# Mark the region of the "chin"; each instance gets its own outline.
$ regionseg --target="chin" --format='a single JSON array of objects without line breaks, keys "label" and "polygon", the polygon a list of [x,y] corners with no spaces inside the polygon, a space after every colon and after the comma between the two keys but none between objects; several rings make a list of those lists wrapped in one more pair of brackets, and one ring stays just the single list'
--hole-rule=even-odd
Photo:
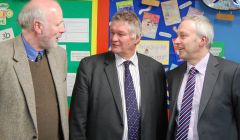
[{"label": "chin", "polygon": [[49,48],[55,48],[59,45],[58,44],[57,42],[51,42],[53,43],[49,44]]},{"label": "chin", "polygon": [[110,48],[112,49],[110,50],[114,53],[119,53],[121,52],[117,49]]}]

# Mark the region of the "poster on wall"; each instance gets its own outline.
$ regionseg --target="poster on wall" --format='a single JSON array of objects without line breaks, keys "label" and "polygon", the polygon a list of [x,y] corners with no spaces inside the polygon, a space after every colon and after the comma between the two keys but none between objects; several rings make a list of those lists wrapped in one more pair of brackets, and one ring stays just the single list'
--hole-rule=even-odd
[{"label": "poster on wall", "polygon": [[157,61],[163,63],[161,64],[168,65],[169,63],[169,41],[159,41],[153,40],[155,41],[151,40],[141,40],[137,47],[137,51],[140,53],[144,54],[151,57]]},{"label": "poster on wall", "polygon": [[146,37],[150,38],[155,39],[156,37],[157,30],[160,18],[160,16],[156,14],[152,14],[147,12],[144,12],[142,23],[142,34],[145,38]]},{"label": "poster on wall", "polygon": [[165,24],[167,26],[179,23],[181,22],[181,19],[179,10],[177,0],[173,0],[169,1],[166,1],[161,3],[161,5],[163,13]]}]

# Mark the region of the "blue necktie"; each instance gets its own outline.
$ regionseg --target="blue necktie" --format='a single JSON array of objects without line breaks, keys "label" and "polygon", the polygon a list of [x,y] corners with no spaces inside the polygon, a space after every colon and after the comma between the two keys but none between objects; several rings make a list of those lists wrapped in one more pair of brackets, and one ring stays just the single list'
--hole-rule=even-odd
[{"label": "blue necktie", "polygon": [[140,122],[140,113],[139,113],[137,104],[136,95],[135,91],[131,74],[129,68],[130,63],[131,65],[131,61],[126,61],[124,62],[125,70],[125,76],[124,89],[125,93],[126,107],[127,116],[128,126],[128,140],[139,140],[139,136]]},{"label": "blue necktie", "polygon": [[176,140],[187,140],[188,138],[188,133],[190,121],[191,116],[192,104],[194,92],[195,86],[195,81],[196,73],[198,72],[193,66],[189,71],[189,75],[185,89],[182,101],[181,108],[178,118],[177,132],[176,136]]}]

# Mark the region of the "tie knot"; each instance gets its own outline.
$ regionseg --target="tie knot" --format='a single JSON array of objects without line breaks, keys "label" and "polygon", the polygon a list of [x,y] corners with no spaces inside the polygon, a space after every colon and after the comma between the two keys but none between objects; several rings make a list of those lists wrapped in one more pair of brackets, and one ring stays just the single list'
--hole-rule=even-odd
[{"label": "tie knot", "polygon": [[198,70],[194,67],[192,67],[189,71],[190,76],[191,75],[196,75],[194,74],[198,73]]},{"label": "tie knot", "polygon": [[42,58],[41,53],[39,51],[38,54],[36,58],[36,62],[40,61]]},{"label": "tie knot", "polygon": [[128,60],[124,62],[123,61],[125,68],[129,68],[129,66],[131,63],[132,62]]}]

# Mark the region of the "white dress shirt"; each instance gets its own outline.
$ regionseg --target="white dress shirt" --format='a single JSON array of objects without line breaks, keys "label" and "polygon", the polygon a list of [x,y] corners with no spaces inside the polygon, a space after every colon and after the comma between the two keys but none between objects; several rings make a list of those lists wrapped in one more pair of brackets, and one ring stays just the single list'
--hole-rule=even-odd
[{"label": "white dress shirt", "polygon": [[[125,68],[123,62],[127,60],[123,59],[123,58],[116,54],[115,55],[116,60],[116,65],[117,69],[119,82],[121,95],[123,110],[123,116],[124,128],[122,140],[128,140],[128,131],[127,116],[125,99],[124,86],[124,74]],[[134,87],[136,94],[138,109],[140,108],[140,97],[141,99],[140,92],[140,80],[139,71],[138,62],[138,58],[135,51],[135,53],[129,60],[130,61],[133,63],[129,65],[129,69],[133,80]]]},{"label": "white dress shirt", "polygon": [[194,67],[198,70],[198,73],[196,75],[196,80],[194,92],[192,108],[191,113],[190,123],[189,127],[188,136],[188,140],[199,140],[197,129],[198,121],[198,116],[199,108],[202,92],[204,80],[205,74],[206,69],[210,54],[208,53],[205,57],[201,59],[201,61],[194,66],[188,63],[187,66],[187,71],[185,72],[181,87],[180,86],[180,90],[177,103],[177,107],[178,111],[180,111],[181,105],[184,92],[188,77],[188,73],[191,68]]}]

